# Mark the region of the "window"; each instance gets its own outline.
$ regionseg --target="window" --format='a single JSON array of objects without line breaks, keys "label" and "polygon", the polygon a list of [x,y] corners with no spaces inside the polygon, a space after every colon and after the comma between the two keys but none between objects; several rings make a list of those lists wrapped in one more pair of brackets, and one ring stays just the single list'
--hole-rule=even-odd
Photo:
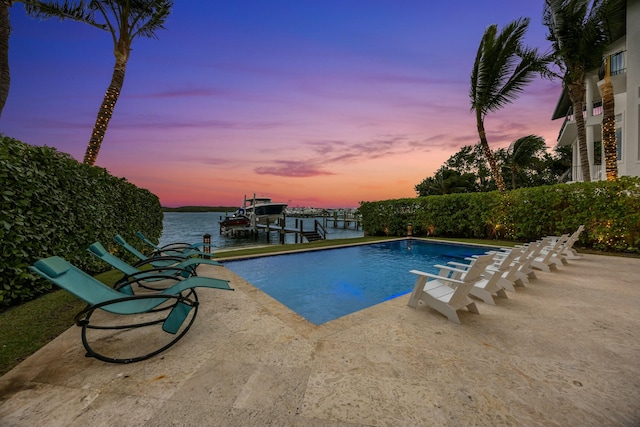
[{"label": "window", "polygon": [[602,141],[594,141],[593,150],[593,165],[602,165]]},{"label": "window", "polygon": [[620,161],[622,160],[622,128],[617,128],[616,131],[616,138],[617,156],[617,160]]},{"label": "window", "polygon": [[623,73],[625,71],[624,56],[624,51],[611,55],[610,60],[610,72],[611,76]]},{"label": "window", "polygon": [[623,137],[622,130],[622,114],[615,115],[616,125],[621,127],[616,127],[616,138],[617,156],[617,160],[620,161],[622,160],[622,148],[623,142],[622,135]]}]

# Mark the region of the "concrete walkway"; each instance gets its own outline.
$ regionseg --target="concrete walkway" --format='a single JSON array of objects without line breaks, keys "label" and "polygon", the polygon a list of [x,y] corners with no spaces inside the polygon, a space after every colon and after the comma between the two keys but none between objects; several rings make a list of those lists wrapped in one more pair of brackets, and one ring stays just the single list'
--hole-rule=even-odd
[{"label": "concrete walkway", "polygon": [[406,295],[318,327],[309,323],[223,267],[201,268],[200,274],[230,279],[235,291],[199,290],[201,310],[188,336],[166,352],[147,361],[128,365],[113,365],[84,357],[79,328],[74,326],[0,379],[0,426],[28,426],[473,426],[640,426],[640,259],[588,255],[553,273],[538,272],[538,279],[492,306],[478,303],[481,315],[461,312],[461,325],[450,323],[443,315],[423,306],[408,308]]}]

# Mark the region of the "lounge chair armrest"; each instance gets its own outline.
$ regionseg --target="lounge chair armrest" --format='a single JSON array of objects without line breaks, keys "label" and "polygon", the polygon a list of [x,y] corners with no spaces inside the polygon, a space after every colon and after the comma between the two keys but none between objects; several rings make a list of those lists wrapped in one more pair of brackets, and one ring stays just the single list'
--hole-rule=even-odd
[{"label": "lounge chair armrest", "polygon": [[[171,266],[165,267],[159,267],[150,269],[146,269],[138,272],[127,275],[125,275],[126,280],[131,281],[144,280],[150,278],[163,278],[167,277],[176,278],[180,274],[185,274],[186,276],[181,277],[187,277],[193,275],[191,271],[183,268]],[[172,272],[175,274],[167,274],[167,272]],[[142,276],[139,279],[138,276]]]},{"label": "lounge chair armrest", "polygon": [[189,256],[188,253],[186,253],[176,250],[156,250],[147,256],[150,258],[158,258],[162,257],[162,258],[171,256],[179,258],[184,259]]},{"label": "lounge chair armrest", "polygon": [[147,274],[143,277],[135,277],[141,275],[143,273],[147,273],[147,271],[143,271],[141,272],[126,276],[116,283],[113,289],[115,289],[128,294],[133,290],[127,291],[122,290],[122,288],[130,288],[132,284],[137,284],[148,289],[157,290],[162,290],[165,288],[153,288],[148,285],[142,285],[141,281],[142,282],[148,282],[160,280],[169,280],[175,282],[177,282],[181,280],[179,276],[157,273],[159,274]]},{"label": "lounge chair armrest", "polygon": [[81,325],[84,320],[81,320],[84,316],[86,314],[110,305],[128,301],[150,299],[163,299],[165,300],[172,299],[188,301],[194,304],[198,303],[189,299],[180,294],[147,293],[149,294],[139,294],[124,296],[123,297],[105,301],[95,304],[89,304],[75,316],[75,320],[76,324]]},{"label": "lounge chair armrest", "polygon": [[188,249],[192,247],[192,245],[188,243],[172,243],[165,245],[157,249],[158,251],[177,250],[181,250]]},{"label": "lounge chair armrest", "polygon": [[195,244],[191,244],[187,249],[198,250],[208,247],[212,249],[215,248],[213,247],[215,246],[210,243],[193,243]]},{"label": "lounge chair armrest", "polygon": [[[152,254],[157,257],[161,257],[170,256],[182,258],[184,260],[193,257],[209,256],[213,256],[213,250],[208,253],[197,249],[187,248],[183,250],[176,250],[172,249],[156,251]],[[210,247],[212,245],[206,245]]]},{"label": "lounge chair armrest", "polygon": [[137,268],[146,265],[153,265],[154,262],[163,261],[173,261],[177,263],[184,261],[185,259],[184,257],[166,256],[155,256],[139,262],[134,265]]}]

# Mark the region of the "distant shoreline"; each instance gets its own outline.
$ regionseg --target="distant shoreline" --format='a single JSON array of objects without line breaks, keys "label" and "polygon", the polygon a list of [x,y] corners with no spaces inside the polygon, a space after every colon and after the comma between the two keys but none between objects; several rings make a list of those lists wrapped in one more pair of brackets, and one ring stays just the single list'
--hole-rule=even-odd
[{"label": "distant shoreline", "polygon": [[163,212],[235,212],[239,207],[219,206],[183,206],[174,208],[170,207],[163,207],[161,208]]}]

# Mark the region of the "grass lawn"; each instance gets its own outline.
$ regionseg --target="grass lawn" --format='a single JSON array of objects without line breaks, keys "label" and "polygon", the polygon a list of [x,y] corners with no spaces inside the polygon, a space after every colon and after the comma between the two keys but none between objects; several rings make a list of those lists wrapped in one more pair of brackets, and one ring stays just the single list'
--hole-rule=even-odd
[{"label": "grass lawn", "polygon": [[[0,344],[0,375],[6,373],[22,361],[66,330],[74,324],[74,316],[85,307],[85,303],[66,291],[60,290],[55,290],[36,299],[8,309],[0,314]],[[102,282],[111,286],[122,277],[122,273],[115,271],[111,271],[95,276]]]},{"label": "grass lawn", "polygon": [[[85,307],[85,303],[67,292],[62,290],[56,290],[29,302],[8,309],[0,313],[0,372],[0,376],[4,374],[73,325],[75,314]],[[341,239],[318,241],[310,243],[279,245],[275,245],[237,250],[230,250],[217,253],[216,257],[220,259],[239,256],[268,254],[295,250],[319,248],[338,245],[380,241],[387,239],[378,237],[365,237],[356,239]],[[507,246],[513,246],[514,242],[464,239],[439,239],[466,243]],[[95,277],[111,287],[122,277],[122,273],[112,270]],[[77,345],[81,345],[80,338]]]}]

